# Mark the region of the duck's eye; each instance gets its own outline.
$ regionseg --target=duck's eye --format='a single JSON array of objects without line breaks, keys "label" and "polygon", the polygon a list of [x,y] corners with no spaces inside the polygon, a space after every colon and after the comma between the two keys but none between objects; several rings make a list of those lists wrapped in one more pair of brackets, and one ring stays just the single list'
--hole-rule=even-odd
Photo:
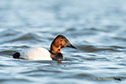
[{"label": "duck's eye", "polygon": [[61,40],[64,41],[64,39]]}]

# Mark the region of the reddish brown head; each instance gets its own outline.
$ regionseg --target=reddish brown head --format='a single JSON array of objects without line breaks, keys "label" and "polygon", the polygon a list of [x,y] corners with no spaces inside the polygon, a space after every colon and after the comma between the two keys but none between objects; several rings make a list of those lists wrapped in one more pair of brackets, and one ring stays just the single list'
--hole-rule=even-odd
[{"label": "reddish brown head", "polygon": [[76,47],[75,47],[70,43],[66,37],[62,35],[58,35],[53,41],[51,44],[50,50],[51,56],[51,58],[56,61],[61,62],[63,60],[63,56],[61,52],[60,53],[60,49],[66,47],[75,48],[76,50]]},{"label": "reddish brown head", "polygon": [[76,47],[75,47],[70,43],[66,37],[62,35],[58,35],[53,41],[50,48],[50,51],[54,53],[61,53],[60,50],[62,48],[66,47],[75,48],[76,50]]}]

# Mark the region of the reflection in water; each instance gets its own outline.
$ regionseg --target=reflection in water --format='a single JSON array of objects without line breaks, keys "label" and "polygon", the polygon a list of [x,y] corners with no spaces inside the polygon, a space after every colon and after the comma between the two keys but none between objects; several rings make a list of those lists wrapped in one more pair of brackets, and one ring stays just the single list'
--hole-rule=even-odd
[{"label": "reflection in water", "polygon": [[[96,84],[100,83],[107,84],[105,83],[112,84],[125,84],[126,80],[126,58],[125,54],[126,48],[126,39],[125,35],[126,29],[125,20],[126,22],[125,11],[126,7],[125,4],[126,0],[92,0],[49,0],[36,0],[38,1],[32,0],[33,1],[25,0],[1,0],[0,3],[0,45],[1,43],[0,50],[0,80],[1,84],[12,84],[17,83],[22,84],[29,84],[27,83],[34,84],[63,84],[67,83],[72,84],[81,84],[85,83],[90,84]],[[49,49],[50,45],[52,41],[58,34],[62,34],[66,36],[75,46],[77,46],[78,50],[71,49],[67,48],[62,50],[65,59],[60,65],[54,61],[33,61],[18,59],[13,59],[11,55],[17,51],[24,49],[22,48],[27,48],[35,46],[41,46]],[[109,78],[116,80],[101,80]]]}]

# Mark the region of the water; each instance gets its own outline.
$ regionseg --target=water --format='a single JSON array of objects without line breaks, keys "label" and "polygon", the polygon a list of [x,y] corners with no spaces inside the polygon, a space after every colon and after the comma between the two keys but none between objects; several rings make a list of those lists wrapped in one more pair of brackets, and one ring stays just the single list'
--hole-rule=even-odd
[{"label": "water", "polygon": [[[126,0],[0,0],[0,84],[60,84],[118,84],[126,84],[126,4],[125,6]],[[72,44],[78,48],[78,50],[71,49],[67,48],[61,49],[65,59],[62,64],[58,64],[54,61],[31,61],[19,59],[13,59],[12,55],[15,51],[19,51],[24,48],[27,48],[35,46],[41,46],[49,49],[51,43],[54,38],[59,34],[63,34],[69,39]],[[121,80],[115,80],[112,78],[121,78]]]}]

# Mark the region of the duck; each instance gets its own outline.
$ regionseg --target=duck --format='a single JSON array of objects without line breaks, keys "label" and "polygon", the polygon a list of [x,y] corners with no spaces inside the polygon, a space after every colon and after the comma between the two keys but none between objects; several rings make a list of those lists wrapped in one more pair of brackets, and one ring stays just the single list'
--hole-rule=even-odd
[{"label": "duck", "polygon": [[76,47],[71,44],[67,38],[63,35],[58,35],[52,42],[50,48],[50,50],[48,50],[42,47],[32,47],[28,49],[25,49],[20,52],[17,52],[13,54],[13,58],[20,59],[18,58],[29,60],[51,60],[60,62],[64,60],[63,55],[61,52],[61,49],[67,47],[77,49]]}]

